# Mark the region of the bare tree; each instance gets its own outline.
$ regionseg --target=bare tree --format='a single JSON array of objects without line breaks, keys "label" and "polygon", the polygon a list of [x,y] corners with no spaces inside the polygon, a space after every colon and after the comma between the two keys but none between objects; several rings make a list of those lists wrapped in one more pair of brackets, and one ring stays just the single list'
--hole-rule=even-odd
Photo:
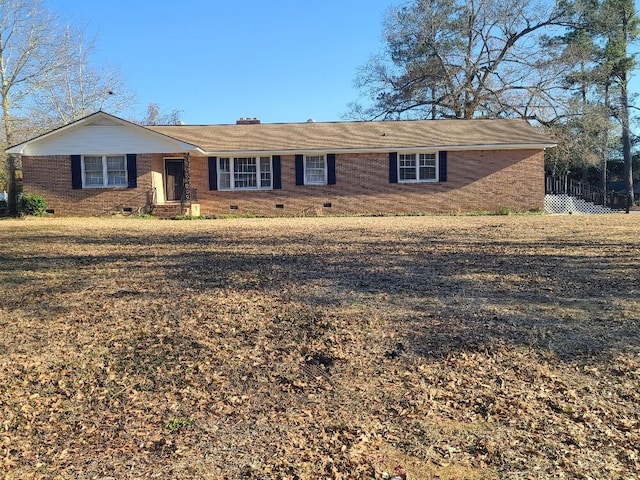
[{"label": "bare tree", "polygon": [[147,112],[146,117],[141,121],[137,123],[144,125],[176,125],[180,123],[183,111],[178,109],[174,109],[167,113],[161,113],[160,106],[156,103],[150,103],[147,108]]},{"label": "bare tree", "polygon": [[372,102],[369,106],[352,105],[351,115],[368,118],[436,117],[455,118],[470,118],[476,116],[554,116],[554,91],[558,88],[557,80],[566,66],[555,61],[554,51],[541,48],[542,41],[552,27],[562,25],[568,15],[564,4],[535,0],[415,0],[402,7],[391,10],[385,21],[386,52],[373,58],[359,73],[355,83]]},{"label": "bare tree", "polygon": [[12,115],[13,109],[19,109],[22,103],[34,92],[50,81],[52,75],[65,64],[63,53],[67,46],[67,39],[56,34],[57,28],[54,17],[42,8],[39,0],[0,0],[0,99],[2,103],[2,124],[5,143],[10,144],[14,142]]},{"label": "bare tree", "polygon": [[64,37],[68,45],[64,52],[67,60],[62,66],[51,74],[48,81],[35,91],[25,107],[26,113],[22,121],[30,127],[32,132],[45,131],[58,126],[72,122],[98,110],[107,110],[111,112],[121,111],[129,107],[133,100],[133,96],[129,94],[119,70],[111,66],[101,68],[91,65],[91,59],[94,49],[95,40],[85,42],[83,31],[73,31],[68,26],[65,30]]},{"label": "bare tree", "polygon": [[147,125],[157,125],[160,113],[159,105],[155,103],[150,103],[147,108],[147,114],[146,118],[142,122],[142,124]]},{"label": "bare tree", "polygon": [[583,180],[587,182],[586,173],[590,167],[601,168],[603,156],[608,154],[608,148],[615,131],[610,120],[610,109],[601,103],[587,103],[578,97],[570,100],[565,107],[564,114],[543,127],[553,136],[558,146],[545,152],[545,168],[554,175],[565,175],[571,172],[583,171]]},{"label": "bare tree", "polygon": [[[4,147],[12,145],[28,136],[35,136],[44,129],[63,124],[87,113],[101,102],[110,100],[110,93],[121,85],[113,78],[89,67],[88,61],[92,46],[83,47],[81,32],[73,31],[61,24],[55,16],[44,7],[41,0],[0,0],[0,100],[2,107],[2,126],[0,133]],[[12,213],[16,213],[16,163],[13,157],[7,157],[2,153],[2,167],[9,192],[9,206]],[[39,119],[35,123],[27,119]]]},{"label": "bare tree", "polygon": [[[48,12],[42,9],[39,0],[0,0],[0,99],[2,106],[2,132],[5,146],[14,143],[14,132],[12,114],[13,108],[18,108],[25,99],[49,80],[51,75],[62,65],[60,53],[64,46],[56,35],[55,20]],[[3,157],[9,194],[9,209],[13,214],[16,210],[16,196],[15,159]]]}]

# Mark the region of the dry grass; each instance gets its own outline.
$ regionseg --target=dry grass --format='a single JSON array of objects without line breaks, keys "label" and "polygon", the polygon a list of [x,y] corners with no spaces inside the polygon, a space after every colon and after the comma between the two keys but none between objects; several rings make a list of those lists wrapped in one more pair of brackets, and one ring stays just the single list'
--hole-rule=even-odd
[{"label": "dry grass", "polygon": [[0,221],[0,288],[0,471],[5,479],[47,478],[376,479],[402,464],[410,479],[563,478],[639,478],[640,413],[640,215],[587,216],[352,218],[198,221],[190,222],[80,219]]}]

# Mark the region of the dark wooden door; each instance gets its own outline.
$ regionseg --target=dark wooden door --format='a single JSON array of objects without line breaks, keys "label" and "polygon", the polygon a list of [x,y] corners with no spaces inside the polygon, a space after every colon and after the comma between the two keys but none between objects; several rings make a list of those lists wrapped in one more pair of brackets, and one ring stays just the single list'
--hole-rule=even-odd
[{"label": "dark wooden door", "polygon": [[184,160],[178,159],[167,159],[165,162],[165,173],[166,195],[166,201],[179,201],[182,197],[184,186]]}]

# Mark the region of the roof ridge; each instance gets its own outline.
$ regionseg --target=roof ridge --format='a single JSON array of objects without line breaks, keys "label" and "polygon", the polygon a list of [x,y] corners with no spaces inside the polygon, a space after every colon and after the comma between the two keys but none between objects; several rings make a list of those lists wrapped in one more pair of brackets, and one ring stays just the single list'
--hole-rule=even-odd
[{"label": "roof ridge", "polygon": [[273,125],[277,126],[290,125],[335,125],[358,124],[389,124],[435,122],[497,122],[522,122],[529,123],[525,118],[483,118],[461,119],[447,118],[445,119],[409,119],[387,120],[349,120],[343,121],[339,120],[329,121],[314,121],[282,122],[266,122],[246,124],[231,123],[189,124],[167,124],[145,125],[144,126],[151,129],[158,127],[214,127],[218,126],[249,127],[256,127]]}]

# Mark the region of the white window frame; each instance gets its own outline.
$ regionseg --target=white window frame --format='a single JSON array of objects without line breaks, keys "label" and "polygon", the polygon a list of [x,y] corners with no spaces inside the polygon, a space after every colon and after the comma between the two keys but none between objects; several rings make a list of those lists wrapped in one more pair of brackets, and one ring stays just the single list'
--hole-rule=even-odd
[{"label": "white window frame", "polygon": [[[128,187],[128,175],[127,154],[106,154],[102,155],[96,154],[94,155],[88,154],[81,156],[82,184],[83,189],[104,188],[124,188]],[[85,156],[93,158],[101,158],[102,170],[102,184],[98,185],[87,185],[85,163]],[[113,185],[109,185],[108,181],[109,175],[107,159],[110,157],[122,157],[124,160],[124,183]]]},{"label": "white window frame", "polygon": [[[304,185],[328,185],[328,169],[327,154],[317,154],[315,155],[304,155],[303,160],[303,165]],[[324,163],[323,164],[324,177],[322,181],[312,181],[308,180],[307,173],[307,161],[308,157],[321,157]]]},{"label": "white window frame", "polygon": [[[216,162],[217,176],[217,187],[219,191],[236,191],[259,190],[273,190],[273,157],[266,155],[256,156],[246,155],[248,156],[224,157],[226,156],[218,157]],[[256,162],[256,186],[247,187],[241,186],[236,186],[234,173],[235,171],[235,162],[239,159],[254,159]],[[262,186],[262,177],[261,164],[263,158],[268,158],[269,162],[270,185]],[[224,172],[224,173],[229,175],[229,186],[222,186],[222,175],[223,173],[220,167],[222,160],[228,160],[229,164],[229,172]]]},{"label": "white window frame", "polygon": [[[413,151],[409,152],[398,152],[397,169],[397,177],[399,183],[434,183],[439,182],[439,151]],[[435,169],[435,178],[428,178],[424,179],[420,178],[420,155],[434,155]],[[402,179],[401,172],[401,164],[402,156],[409,156],[411,155],[415,155],[415,166],[413,167],[415,170],[415,179]],[[407,167],[403,167],[405,170]]]}]

